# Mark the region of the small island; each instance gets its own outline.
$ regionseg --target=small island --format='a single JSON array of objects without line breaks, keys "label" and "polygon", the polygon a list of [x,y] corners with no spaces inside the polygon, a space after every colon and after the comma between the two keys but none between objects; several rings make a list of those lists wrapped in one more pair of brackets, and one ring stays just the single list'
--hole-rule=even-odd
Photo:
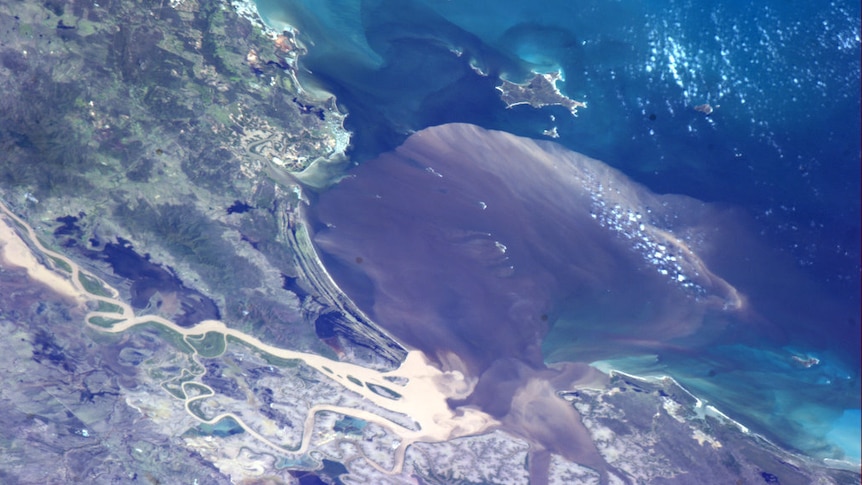
[{"label": "small island", "polygon": [[536,74],[527,84],[519,84],[504,80],[496,89],[500,91],[502,100],[507,104],[507,109],[519,105],[527,104],[537,109],[546,106],[557,105],[565,107],[576,117],[578,108],[586,108],[586,103],[571,99],[561,93],[555,84],[563,78],[559,72]]}]

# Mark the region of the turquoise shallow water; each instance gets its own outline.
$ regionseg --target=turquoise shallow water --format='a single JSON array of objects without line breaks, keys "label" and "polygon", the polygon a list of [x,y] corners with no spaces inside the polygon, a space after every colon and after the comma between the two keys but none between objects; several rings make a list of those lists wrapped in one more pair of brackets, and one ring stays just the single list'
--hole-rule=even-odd
[{"label": "turquoise shallow water", "polygon": [[[859,452],[859,413],[852,398],[852,393],[857,392],[857,370],[843,365],[833,356],[814,353],[802,353],[794,349],[734,345],[712,347],[696,357],[676,354],[606,361],[596,364],[601,368],[618,368],[637,374],[654,376],[671,375],[688,390],[750,429],[774,441],[823,458],[836,458],[835,450],[840,448],[849,462],[856,462]],[[808,358],[817,355],[824,360],[819,364],[807,368],[792,357]]]},{"label": "turquoise shallow water", "polygon": [[827,433],[826,438],[835,443],[847,452],[848,456],[859,456],[861,452],[859,436],[855,431],[859,430],[862,425],[862,419],[860,419],[860,409],[851,409],[843,412],[840,418],[834,421],[831,426],[832,429]]},{"label": "turquoise shallow water", "polygon": [[[784,444],[820,457],[859,459],[859,348],[860,6],[853,2],[811,3],[719,1],[601,2],[539,1],[259,0],[260,11],[271,23],[286,22],[298,27],[311,52],[302,60],[304,82],[317,84],[334,93],[350,115],[346,126],[354,132],[351,156],[360,163],[399,145],[411,131],[456,120],[537,138],[556,125],[562,145],[609,163],[658,193],[678,193],[743,210],[748,216],[747,229],[777,256],[768,262],[739,263],[731,253],[719,255],[724,278],[743,290],[766,324],[751,328],[740,322],[722,322],[709,348],[680,342],[678,352],[665,351],[648,365],[623,359],[616,364],[633,373],[667,373],[732,417]],[[588,103],[576,119],[560,107],[506,109],[494,89],[502,77],[517,81],[526,79],[532,71],[561,70],[566,80],[559,85],[565,94]],[[591,321],[601,321],[603,306],[572,305],[558,314],[543,347],[547,360],[576,360],[590,354]],[[716,110],[708,117],[692,107],[709,102]],[[806,368],[793,358],[818,357],[819,363]]]}]

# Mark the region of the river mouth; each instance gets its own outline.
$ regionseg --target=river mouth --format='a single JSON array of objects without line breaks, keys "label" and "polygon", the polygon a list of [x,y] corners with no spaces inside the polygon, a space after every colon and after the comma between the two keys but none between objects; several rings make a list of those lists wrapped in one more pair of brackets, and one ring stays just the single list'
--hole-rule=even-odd
[{"label": "river mouth", "polygon": [[[797,420],[801,412],[812,412],[827,421],[854,407],[855,397],[842,391],[840,403],[824,405],[819,398],[793,389],[816,378],[793,366],[793,353],[783,348],[788,334],[810,334],[812,313],[838,318],[844,308],[822,294],[808,294],[809,284],[755,239],[742,213],[681,196],[656,195],[606,165],[557,146],[469,125],[451,124],[420,131],[399,148],[355,168],[343,181],[321,194],[308,213],[317,231],[312,238],[337,285],[377,324],[401,342],[428,355],[441,369],[462,371],[478,382],[473,396],[452,403],[476,405],[541,447],[565,454],[558,426],[521,422],[524,393],[531,389],[550,406],[555,392],[568,390],[573,382],[590,374],[576,366],[612,360],[620,371],[673,376],[775,441],[802,450],[824,446],[824,433]],[[800,399],[789,414],[771,412],[773,383]],[[804,301],[817,310],[797,308],[790,313],[777,303],[789,298]],[[768,291],[770,275],[781,275],[788,285]],[[769,362],[752,361],[749,351],[735,351],[733,345],[769,356]],[[754,260],[764,272],[754,276],[746,269]],[[732,404],[744,395],[748,406],[738,409]],[[658,364],[642,365],[648,355]]]},{"label": "river mouth", "polygon": [[[452,401],[452,406],[476,406],[502,422],[505,429],[532,442],[536,450],[546,450],[606,472],[607,468],[574,408],[555,394],[582,380],[595,379],[596,371],[587,365],[591,361],[660,347],[677,338],[695,339],[706,313],[736,313],[744,309],[735,290],[712,272],[691,248],[668,232],[671,224],[678,234],[696,230],[696,217],[709,214],[697,200],[655,196],[600,162],[557,147],[470,125],[454,124],[432,128],[413,135],[401,148],[359,166],[337,185],[322,194],[309,213],[317,231],[313,238],[337,283],[369,317],[403,343],[428,355],[442,370],[462,372],[477,385],[469,397]],[[570,362],[547,368],[542,348],[551,329],[570,316],[561,311],[590,316],[578,328],[555,332],[561,347],[573,348]]]}]

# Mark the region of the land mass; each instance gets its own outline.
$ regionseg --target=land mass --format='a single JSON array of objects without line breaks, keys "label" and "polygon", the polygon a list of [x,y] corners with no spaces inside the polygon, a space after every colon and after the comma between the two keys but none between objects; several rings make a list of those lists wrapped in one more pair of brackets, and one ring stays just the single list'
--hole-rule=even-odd
[{"label": "land mass", "polygon": [[[527,483],[530,443],[497,428],[496,421],[473,408],[450,409],[447,399],[462,397],[474,383],[454,370],[433,366],[380,329],[340,291],[315,253],[304,216],[308,186],[324,187],[345,164],[350,136],[332,97],[304,91],[295,76],[303,49],[289,32],[271,32],[250,5],[193,0],[0,3],[0,148],[0,330],[0,369],[7,378],[2,390],[0,483],[307,483],[315,479],[332,483]],[[585,416],[584,424],[608,460],[629,460],[619,466],[630,481],[677,477],[691,463],[735,463],[741,473],[797,473],[813,479],[827,474],[779,453],[745,454],[754,438],[713,419],[679,421],[690,404],[680,393],[616,377],[599,389],[574,390],[563,397]],[[500,90],[506,104],[561,105],[573,112],[585,104],[562,97],[552,75],[539,75],[526,86],[504,83]],[[549,471],[549,483],[599,483],[599,472],[550,454],[537,454]],[[691,446],[687,462],[666,466],[678,447]],[[654,459],[641,446],[651,440],[667,444]],[[776,455],[792,465],[775,465]]]},{"label": "land mass", "polygon": [[577,116],[577,109],[587,107],[587,103],[574,100],[562,94],[555,84],[562,79],[561,74],[557,72],[536,75],[525,84],[514,83],[504,79],[501,84],[495,88],[500,92],[501,99],[505,102],[508,108],[525,104],[535,108],[539,108],[556,105],[564,107],[570,111],[573,116]]}]

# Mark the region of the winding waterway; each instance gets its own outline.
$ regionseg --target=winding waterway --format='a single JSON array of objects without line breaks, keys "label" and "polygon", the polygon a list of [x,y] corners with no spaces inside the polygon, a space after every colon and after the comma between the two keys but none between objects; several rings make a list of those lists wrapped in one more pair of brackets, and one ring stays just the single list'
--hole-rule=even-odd
[{"label": "winding waterway", "polygon": [[[67,257],[46,248],[39,240],[33,228],[0,203],[0,210],[5,218],[0,218],[0,254],[7,263],[26,269],[29,276],[82,306],[90,302],[115,311],[90,311],[85,318],[86,325],[96,331],[116,335],[142,325],[158,325],[181,336],[194,352],[193,359],[199,364],[200,353],[193,343],[206,337],[208,333],[217,333],[226,343],[229,336],[258,351],[284,359],[299,360],[345,388],[358,393],[365,399],[382,408],[409,416],[418,424],[418,429],[410,429],[368,411],[340,406],[320,404],[314,406],[307,412],[300,449],[292,449],[273,441],[255,430],[234,413],[223,413],[210,419],[204,419],[193,411],[191,406],[195,401],[212,396],[216,391],[196,380],[182,383],[183,388],[191,384],[208,389],[206,393],[185,399],[185,410],[201,423],[214,424],[226,418],[232,418],[248,433],[263,444],[277,451],[302,454],[309,451],[316,414],[323,412],[339,413],[375,423],[386,428],[400,438],[393,468],[388,470],[368,458],[370,465],[385,473],[400,473],[407,448],[414,442],[436,442],[483,433],[498,424],[492,417],[474,408],[449,409],[447,399],[462,399],[471,393],[476,382],[470,382],[457,370],[444,372],[431,365],[423,353],[415,350],[409,352],[401,366],[393,371],[383,372],[344,362],[334,361],[325,357],[276,347],[268,344],[255,337],[229,327],[224,321],[206,320],[191,328],[184,328],[167,319],[152,315],[136,315],[131,305],[120,299],[119,291],[103,282]],[[397,384],[397,396],[375,393],[373,389],[387,389]],[[357,387],[356,380],[366,384]],[[49,268],[40,259],[54,266]]]}]

